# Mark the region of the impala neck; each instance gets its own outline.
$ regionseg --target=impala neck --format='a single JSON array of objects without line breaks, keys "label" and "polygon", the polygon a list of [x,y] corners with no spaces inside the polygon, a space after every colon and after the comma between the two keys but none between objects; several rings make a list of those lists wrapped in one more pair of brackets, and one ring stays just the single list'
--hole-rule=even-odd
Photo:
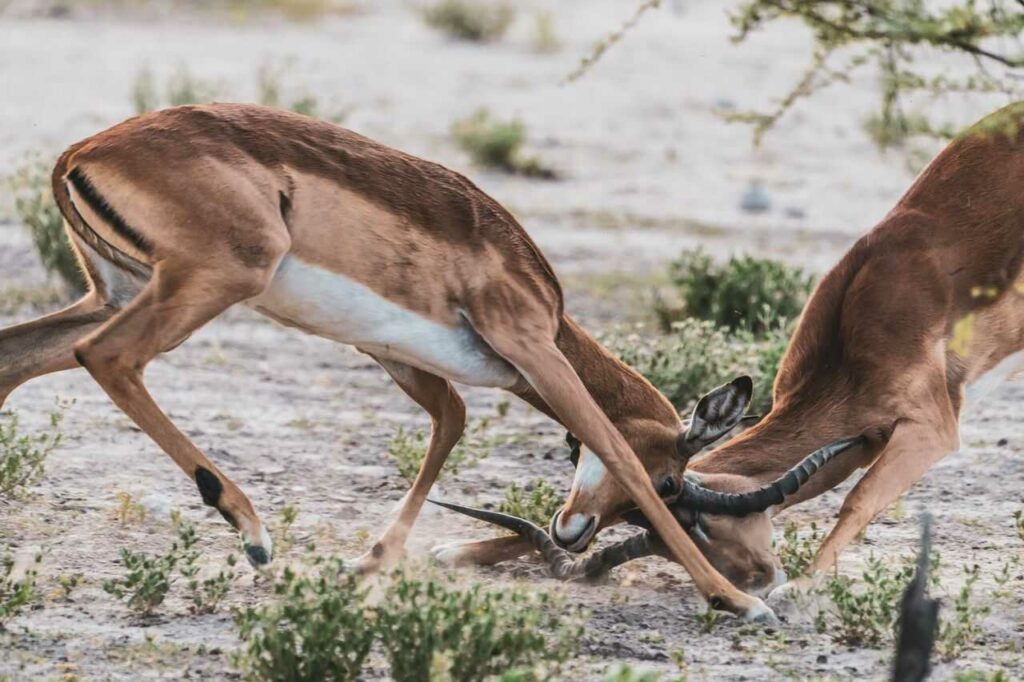
[{"label": "impala neck", "polygon": [[[616,358],[568,316],[564,314],[556,342],[559,348],[567,358],[597,404],[635,450],[642,444],[648,447],[662,441],[673,443],[680,430],[680,418],[671,403],[643,376]],[[556,420],[560,421],[528,385],[517,394]]]}]

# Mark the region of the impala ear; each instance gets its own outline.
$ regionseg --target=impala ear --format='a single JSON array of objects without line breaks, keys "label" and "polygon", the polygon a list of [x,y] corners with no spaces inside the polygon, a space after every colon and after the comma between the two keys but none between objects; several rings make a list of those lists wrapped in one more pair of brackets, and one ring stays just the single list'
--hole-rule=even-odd
[{"label": "impala ear", "polygon": [[729,383],[714,389],[702,397],[694,409],[688,427],[677,439],[677,450],[680,456],[687,459],[726,434],[740,422],[752,396],[753,382],[749,376],[740,376]]}]

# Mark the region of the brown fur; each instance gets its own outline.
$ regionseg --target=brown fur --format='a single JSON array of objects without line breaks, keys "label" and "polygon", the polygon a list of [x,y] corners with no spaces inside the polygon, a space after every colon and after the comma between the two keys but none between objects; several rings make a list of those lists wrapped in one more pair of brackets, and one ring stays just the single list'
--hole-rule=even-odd
[{"label": "brown fur", "polygon": [[[363,284],[394,304],[451,327],[466,319],[489,346],[523,376],[514,391],[570,428],[598,456],[620,484],[598,501],[609,520],[633,498],[712,603],[752,617],[766,616],[764,605],[738,591],[717,573],[677,525],[654,490],[650,479],[678,468],[674,445],[680,424],[670,405],[648,382],[610,356],[565,315],[560,285],[547,261],[511,215],[462,176],[327,123],[263,107],[221,104],[172,109],[136,117],[75,145],[60,158],[54,173],[54,190],[100,304],[121,307],[102,326],[77,322],[75,334],[56,337],[46,346],[63,357],[74,355],[119,406],[207,491],[206,497],[241,530],[257,563],[267,559],[259,540],[264,528],[245,495],[169,421],[145,390],[141,373],[148,362],[235,303],[258,297],[269,285],[281,260],[289,253]],[[387,532],[363,568],[378,568],[400,555],[402,543],[437,472],[461,431],[461,402],[443,378],[385,362],[401,386],[433,415],[435,428],[426,460],[397,524]],[[0,387],[1,397],[27,378],[68,366],[37,361]],[[0,369],[5,369],[22,335],[0,334]],[[104,261],[127,273],[128,279],[104,269]],[[111,291],[128,292],[138,279],[139,292],[113,297]]]}]

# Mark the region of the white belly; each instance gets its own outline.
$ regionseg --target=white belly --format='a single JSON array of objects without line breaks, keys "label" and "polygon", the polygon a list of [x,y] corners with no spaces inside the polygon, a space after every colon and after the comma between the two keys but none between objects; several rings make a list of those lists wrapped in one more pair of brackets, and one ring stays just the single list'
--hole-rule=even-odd
[{"label": "white belly", "polygon": [[965,390],[965,408],[970,408],[975,406],[1005,382],[1024,368],[1024,351],[1018,351],[1006,357],[985,373],[976,378]]},{"label": "white belly", "polygon": [[268,289],[258,297],[246,302],[249,306],[286,325],[300,328],[310,333],[357,347],[378,357],[408,364],[457,382],[476,386],[508,388],[515,384],[520,375],[511,365],[494,353],[465,320],[452,327],[429,320],[382,297],[364,285],[320,267],[308,264],[293,256],[285,256]]}]

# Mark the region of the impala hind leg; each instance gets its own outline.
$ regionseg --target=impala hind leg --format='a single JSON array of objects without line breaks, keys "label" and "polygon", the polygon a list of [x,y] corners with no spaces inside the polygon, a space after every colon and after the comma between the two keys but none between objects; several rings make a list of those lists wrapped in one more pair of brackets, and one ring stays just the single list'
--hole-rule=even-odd
[{"label": "impala hind leg", "polygon": [[775,589],[769,596],[769,604],[791,614],[800,606],[804,596],[816,588],[823,575],[835,565],[839,555],[873,519],[917,482],[936,462],[957,449],[958,439],[955,423],[951,421],[945,424],[901,422],[897,427],[888,443],[875,462],[851,490],[843,502],[838,520],[821,545],[806,575],[795,578]]},{"label": "impala hind leg", "polygon": [[533,545],[527,540],[517,535],[512,536],[504,536],[477,541],[466,541],[437,545],[431,549],[431,553],[437,562],[450,567],[456,567],[474,565],[492,565],[517,558],[535,551]]},{"label": "impala hind leg", "polygon": [[774,621],[774,615],[761,600],[740,591],[715,570],[676,521],[656,492],[645,469],[622,435],[600,409],[571,365],[555,343],[559,320],[549,311],[540,310],[530,297],[514,291],[490,292],[488,304],[472,311],[472,324],[490,346],[518,369],[565,426],[601,459],[602,463],[650,521],[658,534],[692,577],[698,589],[712,605],[752,620]]},{"label": "impala hind leg", "polygon": [[0,330],[0,409],[12,391],[20,385],[38,376],[80,366],[74,356],[74,345],[109,319],[117,312],[117,308],[107,305],[98,292],[94,291],[67,308],[26,323]]},{"label": "impala hind leg", "polygon": [[143,372],[148,362],[164,350],[173,346],[233,304],[256,295],[265,288],[274,269],[250,268],[233,264],[229,254],[209,255],[211,261],[219,261],[218,270],[196,270],[194,264],[163,261],[156,265],[152,279],[135,299],[103,326],[76,345],[75,356],[119,408],[153,439],[196,484],[204,503],[214,507],[241,533],[249,560],[256,565],[268,563],[272,552],[270,537],[245,494],[216,467],[168,418],[156,404],[143,383]]},{"label": "impala hind leg", "polygon": [[368,553],[356,560],[356,570],[362,573],[369,573],[390,568],[401,558],[407,538],[428,494],[449,454],[464,432],[466,412],[464,403],[449,381],[425,371],[400,363],[377,359],[381,365],[407,394],[430,414],[432,421],[432,431],[427,450],[419,471],[398,515]]}]

